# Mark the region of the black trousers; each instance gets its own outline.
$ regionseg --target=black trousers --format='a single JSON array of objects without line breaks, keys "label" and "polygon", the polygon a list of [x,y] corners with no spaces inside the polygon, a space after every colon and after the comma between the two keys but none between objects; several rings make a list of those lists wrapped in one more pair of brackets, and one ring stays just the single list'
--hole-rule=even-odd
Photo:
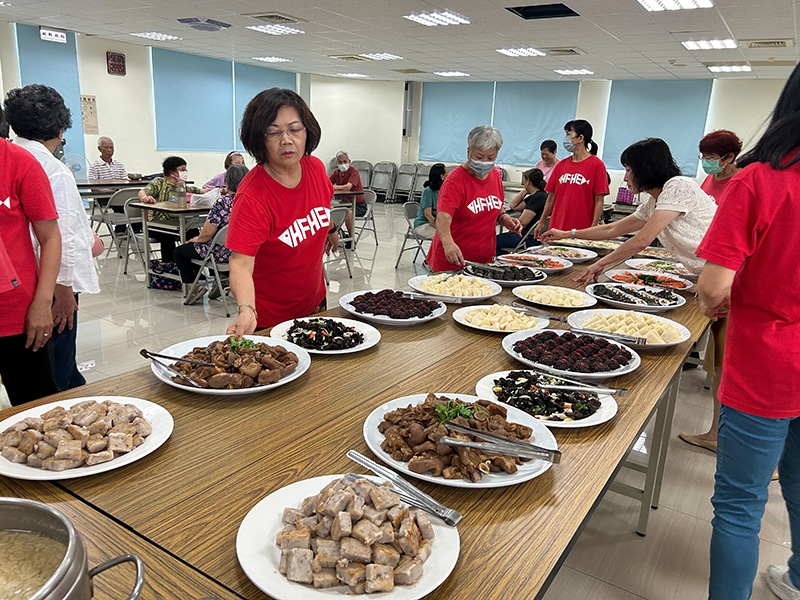
[{"label": "black trousers", "polygon": [[197,260],[202,258],[196,251],[194,243],[186,243],[175,248],[173,253],[174,261],[177,266],[183,283],[189,284],[193,282],[199,270],[199,266],[192,263],[193,259]]},{"label": "black trousers", "polygon": [[18,335],[0,337],[0,376],[6,389],[12,405],[19,405],[55,393],[59,391],[54,381],[52,362],[53,362],[53,344],[52,339],[43,347],[34,353],[31,348],[25,348],[27,335],[23,333]]}]

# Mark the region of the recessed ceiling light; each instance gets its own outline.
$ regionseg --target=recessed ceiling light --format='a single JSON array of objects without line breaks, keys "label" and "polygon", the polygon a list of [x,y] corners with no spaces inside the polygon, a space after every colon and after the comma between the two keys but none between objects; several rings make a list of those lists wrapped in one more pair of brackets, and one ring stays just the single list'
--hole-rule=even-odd
[{"label": "recessed ceiling light", "polygon": [[402,60],[403,57],[395,55],[388,53],[367,53],[358,55],[372,60]]},{"label": "recessed ceiling light", "polygon": [[416,13],[403,16],[404,18],[426,26],[451,25],[470,24],[470,21],[461,15],[448,10],[444,11],[438,11],[426,13]]},{"label": "recessed ceiling light", "polygon": [[370,78],[369,76],[364,74],[358,73],[338,73],[335,75],[339,77],[352,78],[359,78],[363,79]]},{"label": "recessed ceiling light", "polygon": [[737,47],[738,45],[736,41],[732,39],[722,39],[724,40],[715,39],[713,40],[708,40],[684,41],[680,43],[688,50],[699,50],[722,49],[732,49]]},{"label": "recessed ceiling light", "polygon": [[167,34],[155,32],[144,32],[140,33],[131,33],[130,35],[144,38],[156,41],[165,41],[182,40],[183,38]]},{"label": "recessed ceiling light", "polygon": [[750,66],[746,64],[730,64],[726,65],[711,65],[707,66],[708,70],[714,73],[748,72],[751,72],[752,70]]},{"label": "recessed ceiling light", "polygon": [[12,6],[12,4],[0,1],[0,7],[8,7]]},{"label": "recessed ceiling light", "polygon": [[511,48],[497,49],[496,51],[507,56],[514,57],[521,57],[542,56],[546,56],[545,52],[542,51],[535,48],[530,47],[528,48]]},{"label": "recessed ceiling light", "polygon": [[283,35],[302,34],[306,32],[295,28],[277,24],[270,24],[266,25],[260,25],[248,26],[245,28],[271,35]]},{"label": "recessed ceiling light", "polygon": [[713,7],[711,0],[637,0],[646,10],[651,11],[677,10],[703,8],[709,8]]},{"label": "recessed ceiling light", "polygon": [[561,75],[591,75],[595,73],[588,69],[557,69],[553,71]]},{"label": "recessed ceiling light", "polygon": [[252,59],[263,62],[274,63],[278,63],[293,62],[289,59],[272,56],[268,56],[266,57],[252,57]]},{"label": "recessed ceiling light", "polygon": [[446,77],[467,77],[471,76],[467,73],[464,73],[459,71],[446,71],[442,72],[434,72],[434,74],[439,76]]}]

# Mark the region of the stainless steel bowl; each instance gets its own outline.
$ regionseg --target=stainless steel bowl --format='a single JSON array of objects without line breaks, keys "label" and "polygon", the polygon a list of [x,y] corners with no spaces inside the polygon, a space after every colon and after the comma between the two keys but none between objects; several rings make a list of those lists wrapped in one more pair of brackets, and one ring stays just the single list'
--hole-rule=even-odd
[{"label": "stainless steel bowl", "polygon": [[29,600],[92,600],[92,576],[123,562],[133,562],[136,566],[136,583],[127,600],[136,600],[144,584],[144,564],[137,555],[125,555],[115,558],[89,570],[85,546],[81,537],[72,524],[63,513],[43,503],[19,498],[0,498],[0,530],[27,531],[44,534],[66,544],[66,551],[60,565],[40,589]]}]

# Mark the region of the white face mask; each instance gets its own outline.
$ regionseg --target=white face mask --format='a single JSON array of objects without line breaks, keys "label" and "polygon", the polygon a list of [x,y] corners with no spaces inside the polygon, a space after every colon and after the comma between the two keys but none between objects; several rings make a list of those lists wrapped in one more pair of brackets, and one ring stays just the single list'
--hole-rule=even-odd
[{"label": "white face mask", "polygon": [[178,174],[178,179],[182,181],[188,181],[188,171],[179,171]]},{"label": "white face mask", "polygon": [[338,169],[342,172],[346,172],[349,168],[349,163],[344,162],[346,163],[341,163],[337,165]]}]

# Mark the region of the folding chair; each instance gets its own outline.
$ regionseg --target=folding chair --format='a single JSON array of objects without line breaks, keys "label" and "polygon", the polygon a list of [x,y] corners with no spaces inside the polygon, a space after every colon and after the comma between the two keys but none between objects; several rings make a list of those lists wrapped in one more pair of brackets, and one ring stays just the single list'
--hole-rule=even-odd
[{"label": "folding chair", "polygon": [[364,190],[371,189],[374,166],[369,161],[359,160],[352,160],[351,165],[359,171],[362,184]]},{"label": "folding chair", "polygon": [[540,221],[537,221],[530,226],[526,232],[521,238],[520,240],[513,248],[509,247],[503,247],[499,249],[505,253],[512,253],[521,252],[527,249],[527,245],[526,242],[529,237],[533,235],[533,231]]},{"label": "folding chair", "polygon": [[[124,244],[124,251],[121,244],[118,246],[125,259],[123,273],[127,275],[130,253],[135,253],[142,264],[146,275],[148,271],[148,263],[143,254],[145,245],[144,240],[144,235],[135,231],[137,225],[141,225],[143,220],[142,213],[142,209],[130,205],[136,200],[130,197],[124,204],[123,208],[126,221],[126,231],[124,236],[119,236]],[[150,253],[153,254],[153,246],[157,241],[151,237],[147,246],[151,249]]]},{"label": "folding chair", "polygon": [[184,302],[185,305],[192,305],[205,294],[194,293],[200,286],[200,277],[204,276],[206,280],[205,286],[209,291],[216,286],[220,291],[220,295],[227,317],[231,316],[225,298],[229,290],[228,282],[230,270],[230,264],[217,261],[213,251],[217,248],[225,246],[228,230],[228,224],[217,230],[206,255],[204,259],[194,259],[190,262],[200,267],[197,274],[189,289],[190,293]]},{"label": "folding chair", "polygon": [[414,179],[414,181],[409,200],[420,200],[424,189],[424,184],[428,179],[430,168],[428,165],[418,165],[418,169]]},{"label": "folding chair", "polygon": [[[107,203],[100,211],[92,214],[90,219],[95,225],[95,231],[99,233],[100,226],[106,226],[110,234],[112,241],[106,252],[106,258],[110,254],[112,247],[116,246],[120,258],[122,258],[123,253],[120,247],[119,242],[126,237],[128,231],[117,233],[116,226],[127,226],[127,219],[124,212],[124,207],[127,201],[137,199],[140,188],[126,188],[118,190],[112,194]],[[113,211],[113,207],[123,208],[123,213]]]},{"label": "folding chair", "polygon": [[378,241],[375,221],[374,218],[374,207],[377,199],[377,195],[375,191],[367,189],[363,190],[366,205],[367,203],[367,211],[363,216],[359,217],[354,215],[354,222],[356,225],[359,221],[361,224],[355,235],[356,246],[360,241],[361,236],[365,229],[373,232],[375,239],[376,246],[378,245]]},{"label": "folding chair", "polygon": [[397,201],[402,197],[408,201],[412,200],[412,192],[416,175],[418,168],[416,164],[411,164],[407,163],[400,166],[395,182],[393,193],[393,198]]},{"label": "folding chair", "polygon": [[382,193],[385,199],[392,197],[394,184],[397,174],[397,167],[395,163],[387,161],[382,161],[375,164],[373,171],[372,181],[370,187],[377,193]]},{"label": "folding chair", "polygon": [[[402,246],[397,258],[395,269],[397,269],[401,258],[404,252],[416,249],[413,261],[415,263],[421,251],[425,257],[427,253],[422,242],[430,241],[415,234],[414,222],[420,207],[420,203],[415,201],[410,201],[403,204],[403,211],[404,217],[407,223],[407,230],[404,237]],[[413,240],[416,245],[406,248],[406,241]]]},{"label": "folding chair", "polygon": [[337,253],[341,251],[342,257],[332,254],[323,258],[323,266],[326,285],[330,283],[327,271],[327,265],[344,257],[350,279],[353,277],[348,251],[345,246],[348,241],[353,243],[353,238],[349,236],[345,224],[347,214],[350,209],[348,206],[332,207],[330,213],[330,221],[337,229],[339,233],[339,244]]}]

